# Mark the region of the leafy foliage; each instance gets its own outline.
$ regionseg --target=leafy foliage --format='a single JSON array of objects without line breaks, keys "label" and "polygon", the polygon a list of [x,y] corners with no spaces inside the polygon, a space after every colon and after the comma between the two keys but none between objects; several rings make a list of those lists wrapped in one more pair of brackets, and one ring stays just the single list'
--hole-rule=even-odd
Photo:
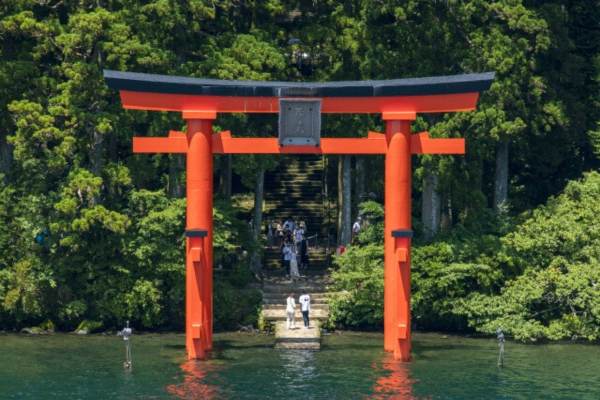
[{"label": "leafy foliage", "polygon": [[342,292],[330,300],[330,316],[335,323],[356,327],[380,327],[383,323],[383,296],[384,288],[383,247],[382,243],[374,243],[359,247],[350,246],[342,256],[334,258],[334,263],[340,268],[332,270],[332,278],[336,281],[333,290]]},{"label": "leafy foliage", "polygon": [[[473,328],[490,333],[497,324],[521,338],[597,337],[596,174],[569,185],[564,193],[539,208],[571,181],[598,167],[600,7],[592,0],[574,2],[474,1],[345,1],[305,2],[273,0],[258,2],[188,0],[179,2],[83,1],[39,2],[7,1],[0,10],[1,60],[0,75],[0,326],[15,327],[51,319],[61,328],[75,328],[83,318],[119,326],[125,318],[145,327],[181,325],[184,294],[184,200],[164,192],[185,180],[176,156],[131,154],[131,138],[136,135],[164,136],[170,129],[185,130],[179,114],[123,110],[117,93],[105,87],[102,69],[225,79],[311,81],[390,79],[494,71],[497,78],[474,112],[419,117],[412,129],[429,131],[432,137],[467,137],[466,156],[423,155],[415,159],[414,217],[418,218],[423,178],[436,174],[447,227],[431,244],[420,243],[417,222],[413,251],[413,313],[416,325],[433,329]],[[336,320],[350,326],[381,326],[383,210],[376,202],[362,204],[369,222],[345,255],[336,259],[337,289],[349,291],[331,304]],[[230,203],[214,201],[214,260],[233,272],[215,283],[215,314],[217,326],[230,327],[253,309],[256,298],[251,294],[242,299],[238,291],[248,280],[247,261],[239,256],[243,249],[252,252],[260,247]],[[496,151],[504,143],[510,143],[508,215],[497,217],[490,212]],[[368,130],[385,130],[379,116],[330,115],[324,117],[324,136],[364,136]],[[216,129],[231,129],[233,136],[274,136],[278,121],[272,116],[220,115]],[[240,192],[253,186],[257,171],[274,170],[278,161],[271,156],[235,156],[232,163]],[[370,199],[383,200],[383,158],[364,160]]]},{"label": "leafy foliage", "polygon": [[600,214],[598,199],[600,192],[600,174],[593,172],[586,175],[582,181],[571,182],[560,196],[550,200],[548,204],[529,213],[515,231],[503,238],[503,248],[511,252],[511,262],[519,266],[525,273],[505,283],[499,294],[490,296],[475,293],[467,297],[457,306],[455,311],[468,317],[470,325],[484,332],[494,332],[497,326],[521,339],[534,339],[545,337],[552,339],[573,338],[581,337],[591,339],[598,338],[600,322],[600,290],[597,285],[599,276],[598,254]]}]

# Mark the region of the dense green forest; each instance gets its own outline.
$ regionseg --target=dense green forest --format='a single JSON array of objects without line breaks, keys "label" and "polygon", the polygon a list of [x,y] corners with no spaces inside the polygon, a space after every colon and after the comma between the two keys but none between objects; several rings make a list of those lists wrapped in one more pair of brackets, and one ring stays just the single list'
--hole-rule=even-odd
[{"label": "dense green forest", "polygon": [[[0,7],[0,328],[11,329],[53,321],[61,329],[72,329],[85,319],[102,321],[106,327],[121,325],[125,318],[147,328],[180,327],[183,321],[184,279],[185,160],[179,155],[133,155],[131,146],[133,136],[166,136],[169,130],[185,130],[184,122],[178,114],[123,110],[117,93],[105,86],[102,69],[236,80],[323,81],[391,79],[496,71],[496,78],[490,90],[481,95],[476,112],[418,116],[413,132],[428,130],[432,137],[465,137],[467,149],[464,156],[423,155],[413,157],[413,326],[422,329],[473,329],[491,333],[499,326],[519,338],[597,338],[600,327],[600,242],[600,108],[600,1],[456,0],[409,1],[269,0],[44,1],[4,0]],[[349,292],[332,302],[333,323],[353,327],[379,327],[382,322],[382,239],[383,161],[381,157],[332,157],[327,161],[334,176],[339,166],[353,175],[353,210],[369,219],[356,244],[333,264],[338,289]],[[239,254],[261,250],[235,199],[237,195],[253,196],[257,176],[285,161],[265,156],[215,156],[215,257],[231,272],[215,280],[215,326],[227,329],[253,314],[261,296],[241,289],[252,280],[250,260]],[[323,116],[323,137],[364,136],[368,130],[383,132],[385,127],[379,116]],[[215,120],[215,131],[230,129],[234,136],[276,136],[276,116],[227,115]]]}]

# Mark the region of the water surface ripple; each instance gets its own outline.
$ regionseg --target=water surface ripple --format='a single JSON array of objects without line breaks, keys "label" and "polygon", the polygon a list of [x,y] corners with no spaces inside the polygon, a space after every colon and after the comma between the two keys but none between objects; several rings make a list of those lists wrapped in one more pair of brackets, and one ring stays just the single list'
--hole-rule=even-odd
[{"label": "water surface ripple", "polygon": [[133,372],[124,371],[125,345],[123,339],[115,336],[58,334],[44,335],[0,334],[0,399],[338,399],[389,399],[408,400],[441,399],[530,400],[534,399],[593,400],[600,399],[600,346],[581,342],[564,342],[548,344],[526,344],[508,341],[505,348],[505,368],[497,368],[498,346],[495,339],[477,339],[454,336],[444,338],[438,334],[413,334],[413,362],[398,363],[382,350],[383,338],[381,334],[349,333],[324,337],[322,352],[273,350],[273,336],[236,333],[214,334],[214,350],[206,362],[189,362],[185,359],[184,336],[180,334],[135,334],[132,338]]}]

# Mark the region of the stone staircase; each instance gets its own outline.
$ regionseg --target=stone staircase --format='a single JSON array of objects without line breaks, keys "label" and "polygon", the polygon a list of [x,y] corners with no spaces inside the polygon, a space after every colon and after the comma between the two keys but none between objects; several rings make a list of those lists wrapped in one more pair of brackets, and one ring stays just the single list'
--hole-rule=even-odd
[{"label": "stone staircase", "polygon": [[[317,239],[309,239],[309,270],[325,270],[329,265],[329,259],[324,238],[327,231],[325,217],[322,191],[323,163],[322,157],[317,155],[300,155],[287,157],[287,168],[281,168],[275,171],[268,172],[265,177],[265,221],[273,220],[277,223],[290,216],[305,223],[307,237],[313,237],[317,234]],[[269,270],[281,269],[280,254],[275,250],[266,250],[263,256],[263,270]]]},{"label": "stone staircase", "polygon": [[[295,283],[291,283],[281,266],[281,257],[277,246],[273,249],[266,249],[263,256],[263,304],[261,314],[264,325],[275,329],[276,349],[297,349],[320,350],[320,323],[329,320],[328,289],[332,282],[328,270],[329,262],[324,235],[327,231],[322,194],[323,161],[321,156],[309,155],[301,155],[287,157],[287,167],[268,173],[265,178],[265,221],[275,220],[276,223],[290,216],[305,223],[307,238],[317,236],[317,240],[309,239],[309,267],[300,271],[301,278]],[[309,314],[311,329],[303,329],[303,320],[300,306],[297,302],[303,288],[311,297],[311,309]],[[297,329],[286,329],[286,311],[287,297],[293,292],[297,303],[295,316]]]},{"label": "stone staircase", "polygon": [[273,219],[277,222],[290,216],[304,221],[307,228],[308,237],[317,233],[323,235],[325,226],[324,221],[322,188],[323,168],[322,156],[314,155],[287,156],[287,167],[281,167],[274,171],[268,172],[265,177],[265,202],[264,213],[267,221]]},{"label": "stone staircase", "polygon": [[[328,272],[315,270],[301,270],[301,277],[297,283],[291,283],[282,270],[276,271],[267,271],[263,284],[263,297],[262,318],[265,324],[275,328],[276,342],[275,347],[279,349],[299,349],[320,350],[320,333],[319,324],[329,319],[329,308],[327,291],[332,282]],[[303,288],[311,298],[311,309],[309,315],[311,329],[305,330],[299,329],[304,325],[300,305],[298,301]],[[287,317],[286,312],[287,297],[293,292],[297,305],[295,314],[297,330],[289,330],[285,329]]]}]

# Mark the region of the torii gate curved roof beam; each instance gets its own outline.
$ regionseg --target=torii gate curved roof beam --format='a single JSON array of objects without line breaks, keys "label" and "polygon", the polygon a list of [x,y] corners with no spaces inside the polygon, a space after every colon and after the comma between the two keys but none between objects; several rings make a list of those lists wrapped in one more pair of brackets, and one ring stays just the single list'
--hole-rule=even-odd
[{"label": "torii gate curved roof beam", "polygon": [[468,111],[475,109],[479,93],[489,89],[494,78],[494,72],[476,74],[373,81],[305,82],[279,82],[231,81],[124,72],[105,70],[104,75],[107,84],[110,88],[119,90],[124,108],[161,111],[239,113],[279,113],[279,98],[317,98],[322,99],[321,113],[422,113]]}]

